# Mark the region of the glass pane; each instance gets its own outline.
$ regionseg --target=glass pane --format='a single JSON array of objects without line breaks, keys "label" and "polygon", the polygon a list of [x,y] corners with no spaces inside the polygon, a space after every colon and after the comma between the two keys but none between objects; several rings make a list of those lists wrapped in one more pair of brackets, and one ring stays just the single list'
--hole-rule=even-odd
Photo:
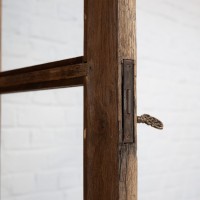
[{"label": "glass pane", "polygon": [[83,200],[83,87],[75,87],[77,88],[50,90],[15,94],[3,95],[2,100],[1,157],[1,200]]},{"label": "glass pane", "polygon": [[83,0],[31,0],[2,0],[3,7],[2,38],[2,45],[3,43],[2,53],[3,71],[13,69],[59,60],[83,55]]}]

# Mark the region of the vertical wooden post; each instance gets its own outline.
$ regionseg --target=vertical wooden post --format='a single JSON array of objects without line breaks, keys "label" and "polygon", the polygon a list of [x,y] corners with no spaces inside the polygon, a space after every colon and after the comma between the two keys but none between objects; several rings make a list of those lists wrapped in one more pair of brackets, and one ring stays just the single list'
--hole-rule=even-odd
[{"label": "vertical wooden post", "polygon": [[[86,38],[85,54],[87,58],[88,68],[88,75],[86,80],[85,89],[85,150],[84,154],[85,160],[85,192],[84,196],[85,200],[137,200],[137,169],[136,146],[136,123],[134,126],[135,142],[132,144],[124,144],[122,140],[122,93],[121,95],[122,84],[121,63],[123,59],[133,59],[135,63],[135,70],[136,68],[136,32],[135,28],[136,12],[135,0],[85,0],[85,17],[87,20],[85,32]],[[134,110],[136,120],[136,97],[135,95]],[[136,91],[136,76],[134,87]]]},{"label": "vertical wooden post", "polygon": [[100,0],[96,1],[92,0],[87,0],[87,51],[88,75],[86,85],[87,96],[86,97],[86,109],[87,116],[85,146],[86,150],[84,154],[86,166],[85,181],[86,185],[85,190],[85,200],[119,200],[119,188],[118,157],[119,132],[118,115],[118,51],[117,53],[118,45],[118,26],[117,22],[118,6],[117,0]]},{"label": "vertical wooden post", "polygon": [[[135,97],[134,104],[134,140],[135,140],[134,144],[121,144],[119,148],[120,150],[120,160],[119,162],[121,171],[120,172],[122,179],[119,183],[119,200],[137,200],[137,142],[137,121],[136,92],[136,70],[137,62],[136,39],[136,0],[118,0],[118,22],[119,26],[118,33],[118,62],[120,68],[120,63],[122,59],[130,59],[134,60],[134,99]],[[120,79],[121,75],[119,71],[119,83],[121,83]],[[119,99],[121,95],[121,89],[119,89]],[[121,120],[121,113],[118,114]]]}]

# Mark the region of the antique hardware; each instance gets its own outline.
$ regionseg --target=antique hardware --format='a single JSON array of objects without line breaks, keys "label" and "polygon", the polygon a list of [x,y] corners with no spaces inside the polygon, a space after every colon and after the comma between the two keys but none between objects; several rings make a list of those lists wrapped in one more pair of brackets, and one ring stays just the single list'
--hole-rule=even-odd
[{"label": "antique hardware", "polygon": [[143,114],[143,115],[137,117],[137,123],[144,123],[158,129],[163,129],[163,123],[159,120],[154,117],[151,116],[147,114]]},{"label": "antique hardware", "polygon": [[129,59],[124,59],[122,63],[122,112],[123,120],[122,118],[123,136],[123,143],[133,143],[134,141],[134,61]]},{"label": "antique hardware", "polygon": [[[123,138],[123,143],[134,143],[134,61],[129,59],[124,59],[122,62],[122,118]],[[163,123],[159,120],[147,114],[144,114],[140,116],[137,116],[137,123],[144,123],[155,128],[159,129],[163,129]]]}]

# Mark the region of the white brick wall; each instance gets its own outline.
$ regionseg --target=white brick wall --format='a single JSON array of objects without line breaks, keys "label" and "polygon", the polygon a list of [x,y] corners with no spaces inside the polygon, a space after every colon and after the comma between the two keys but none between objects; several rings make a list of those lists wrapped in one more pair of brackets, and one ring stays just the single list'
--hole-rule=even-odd
[{"label": "white brick wall", "polygon": [[[72,88],[70,89],[64,89],[26,93],[28,98],[26,103],[19,103],[20,98],[27,98],[23,95],[17,94],[6,95],[2,97],[2,111],[1,162],[1,200],[29,199],[38,200],[59,198],[60,200],[77,199],[81,199],[83,192],[83,141],[83,88]],[[73,105],[68,105],[60,104],[60,98],[67,98],[70,94]],[[50,95],[56,99],[53,104]],[[17,101],[15,102],[15,97]]]},{"label": "white brick wall", "polygon": [[185,0],[138,0],[137,7],[138,69],[138,114],[149,113],[162,119],[165,125],[164,131],[159,131],[142,125],[138,125],[138,147],[139,169],[139,200],[200,200],[200,125],[199,121],[200,115],[200,59],[200,1],[196,0],[187,1]]},{"label": "white brick wall", "polygon": [[[149,113],[162,119],[165,125],[164,131],[159,131],[143,125],[138,125],[139,189],[139,200],[200,200],[200,134],[199,129],[200,91],[199,87],[200,81],[200,2],[196,0],[187,1],[183,0],[137,0],[138,81],[138,114]],[[1,200],[45,200],[82,199],[81,178],[81,168],[82,134],[82,89],[74,89],[47,91],[3,96],[2,165],[2,192],[5,197]],[[83,27],[82,14],[83,0],[28,0],[3,0],[3,62],[4,70],[82,55]],[[45,116],[51,116],[51,117],[44,121]],[[26,164],[22,164],[22,160],[26,160]],[[78,118],[79,124],[75,124]]]},{"label": "white brick wall", "polygon": [[3,48],[3,65],[5,70],[43,63],[72,57],[81,56],[83,53],[83,0],[77,0],[76,1],[70,0],[16,0],[3,0],[3,42],[2,40]]},{"label": "white brick wall", "polygon": [[[2,146],[1,151],[1,200],[60,200],[83,199],[83,87],[78,88],[64,89],[6,95],[2,96],[2,131],[1,142]],[[42,63],[79,56],[83,54],[83,4],[82,0],[66,0],[17,0],[3,0],[3,37],[2,41],[3,45],[3,70],[7,70]]]}]

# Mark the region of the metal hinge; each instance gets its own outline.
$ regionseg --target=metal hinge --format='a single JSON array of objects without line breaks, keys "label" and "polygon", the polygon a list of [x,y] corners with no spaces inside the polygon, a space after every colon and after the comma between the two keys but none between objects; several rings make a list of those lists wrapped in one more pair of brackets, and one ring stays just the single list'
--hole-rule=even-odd
[{"label": "metal hinge", "polygon": [[134,143],[134,61],[129,59],[124,59],[122,63],[122,118],[123,138],[123,143]]}]

